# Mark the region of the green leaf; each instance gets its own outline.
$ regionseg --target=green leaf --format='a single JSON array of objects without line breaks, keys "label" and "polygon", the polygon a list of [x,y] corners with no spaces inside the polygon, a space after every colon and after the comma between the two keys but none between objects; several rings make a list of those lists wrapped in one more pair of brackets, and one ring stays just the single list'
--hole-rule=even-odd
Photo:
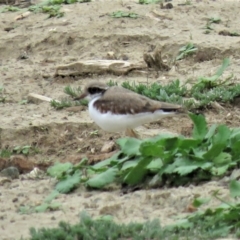
[{"label": "green leaf", "polygon": [[213,159],[213,161],[216,166],[220,166],[225,165],[231,163],[232,159],[232,156],[230,154],[223,152],[221,152],[218,156]]},{"label": "green leaf", "polygon": [[213,137],[212,144],[208,150],[203,156],[206,160],[210,161],[214,158],[218,156],[224,149],[227,145],[227,142],[231,134],[231,132],[229,128],[225,125],[220,125],[217,130],[217,134]]},{"label": "green leaf", "polygon": [[204,204],[208,203],[211,199],[212,198],[195,198],[192,205],[195,207],[197,207],[197,208]]},{"label": "green leaf", "polygon": [[209,140],[210,139],[214,136],[215,133],[218,126],[217,124],[213,124],[209,129],[207,135],[206,133],[205,139]]},{"label": "green leaf", "polygon": [[229,189],[230,187],[230,193],[231,197],[240,197],[240,182],[236,180],[232,180],[230,183]]},{"label": "green leaf", "polygon": [[194,139],[198,139],[203,140],[206,135],[208,131],[207,126],[207,124],[204,116],[202,115],[195,115],[191,113],[190,112],[189,116],[192,120],[194,124],[193,132],[192,135]]},{"label": "green leaf", "polygon": [[175,168],[173,172],[175,172],[179,173],[180,176],[183,176],[188,174],[192,172],[198,168],[200,167],[196,165],[191,165],[193,166],[180,166]]},{"label": "green leaf", "polygon": [[93,188],[97,188],[100,189],[113,182],[115,179],[117,173],[117,169],[115,168],[109,168],[109,169],[101,173],[94,176],[86,182],[86,185]]},{"label": "green leaf", "polygon": [[57,202],[53,202],[50,204],[49,205],[48,209],[52,210],[53,211],[58,210],[62,205],[62,204]]},{"label": "green leaf", "polygon": [[189,149],[197,147],[198,145],[201,141],[197,139],[191,139],[183,138],[179,138],[179,150],[181,151],[185,150],[189,150]]},{"label": "green leaf", "polygon": [[161,169],[161,168],[163,165],[163,163],[161,159],[159,158],[152,160],[148,166],[145,168],[153,170],[157,170]]},{"label": "green leaf", "polygon": [[121,171],[127,170],[127,169],[135,167],[138,163],[138,161],[134,160],[130,161],[126,161],[123,165],[121,169]]},{"label": "green leaf", "polygon": [[69,169],[73,167],[73,164],[68,162],[64,163],[55,163],[55,165],[50,167],[47,169],[47,173],[52,177],[55,177],[59,179],[63,177],[63,176]]},{"label": "green leaf", "polygon": [[141,152],[142,156],[149,157],[160,157],[164,155],[164,148],[163,144],[161,144],[154,142],[143,142],[140,146],[140,154]]},{"label": "green leaf", "polygon": [[124,179],[124,182],[130,185],[134,185],[139,183],[141,182],[148,171],[147,167],[151,161],[151,158],[142,158],[135,167],[131,169],[129,173],[128,173]]},{"label": "green leaf", "polygon": [[59,192],[55,190],[53,191],[46,197],[44,201],[45,203],[49,203],[58,196],[59,196]]},{"label": "green leaf", "polygon": [[66,178],[58,182],[55,187],[58,192],[63,193],[68,193],[72,191],[80,182],[81,178],[80,176],[80,172],[78,171],[73,174],[75,175],[69,176],[71,175],[67,175]]},{"label": "green leaf", "polygon": [[49,206],[49,204],[47,203],[45,203],[39,206],[35,207],[35,211],[39,213],[42,212],[46,212]]},{"label": "green leaf", "polygon": [[123,153],[129,156],[131,156],[138,155],[139,153],[139,148],[141,144],[141,140],[134,138],[122,138],[117,140],[118,145],[120,146]]},{"label": "green leaf", "polygon": [[92,169],[99,170],[97,169],[101,169],[108,166],[117,164],[118,163],[118,159],[119,157],[122,153],[123,152],[119,152],[115,154],[109,158],[105,160],[95,164],[92,167]]}]

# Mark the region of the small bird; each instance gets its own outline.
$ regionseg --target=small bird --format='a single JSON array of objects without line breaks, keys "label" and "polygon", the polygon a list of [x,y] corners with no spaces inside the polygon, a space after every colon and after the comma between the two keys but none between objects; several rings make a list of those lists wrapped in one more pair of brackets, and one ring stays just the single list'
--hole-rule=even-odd
[{"label": "small bird", "polygon": [[88,106],[89,114],[92,119],[99,127],[108,132],[120,132],[125,131],[127,136],[138,137],[133,129],[144,124],[148,123],[167,117],[172,117],[185,112],[182,106],[158,101],[153,100],[129,90],[118,86],[112,86],[110,87],[104,83],[96,81],[92,81],[86,85],[82,94],[74,99],[75,100],[87,99],[89,102]]}]

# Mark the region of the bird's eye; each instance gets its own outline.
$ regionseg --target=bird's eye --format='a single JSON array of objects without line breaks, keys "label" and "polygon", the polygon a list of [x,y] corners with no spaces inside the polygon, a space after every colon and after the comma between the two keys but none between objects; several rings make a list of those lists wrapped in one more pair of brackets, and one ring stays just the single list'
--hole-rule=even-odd
[{"label": "bird's eye", "polygon": [[90,94],[94,94],[102,92],[103,91],[99,88],[93,87],[89,88],[88,90]]}]

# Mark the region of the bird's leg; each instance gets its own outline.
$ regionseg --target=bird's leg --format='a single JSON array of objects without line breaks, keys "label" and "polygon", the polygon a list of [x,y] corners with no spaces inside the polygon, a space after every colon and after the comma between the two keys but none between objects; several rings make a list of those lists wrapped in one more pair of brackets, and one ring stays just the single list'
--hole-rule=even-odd
[{"label": "bird's leg", "polygon": [[132,129],[129,128],[125,130],[125,134],[126,136],[139,139],[141,137]]}]

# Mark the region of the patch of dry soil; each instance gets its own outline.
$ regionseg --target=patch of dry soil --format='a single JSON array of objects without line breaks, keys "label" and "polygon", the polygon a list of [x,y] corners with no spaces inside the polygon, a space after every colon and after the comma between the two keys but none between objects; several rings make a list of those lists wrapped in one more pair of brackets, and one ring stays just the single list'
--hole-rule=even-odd
[{"label": "patch of dry soil", "polygon": [[[4,86],[5,91],[6,103],[0,105],[0,149],[10,148],[17,146],[32,145],[37,147],[41,152],[30,157],[36,162],[57,161],[68,161],[71,155],[92,153],[97,155],[105,141],[112,137],[115,139],[120,136],[103,132],[90,120],[87,111],[71,112],[66,110],[56,111],[47,103],[20,105],[21,101],[26,99],[28,94],[33,92],[57,99],[64,97],[63,88],[68,84],[75,86],[82,86],[92,79],[107,81],[111,80],[121,82],[126,80],[141,82],[147,82],[146,75],[130,75],[124,76],[104,75],[100,76],[96,75],[75,78],[57,79],[53,77],[57,66],[81,60],[105,59],[108,51],[113,51],[119,59],[128,59],[133,62],[143,62],[143,52],[152,52],[156,45],[160,45],[164,56],[176,56],[178,49],[191,41],[199,47],[201,53],[181,61],[168,72],[161,72],[157,78],[150,76],[148,81],[166,83],[177,78],[183,82],[189,79],[196,80],[198,76],[212,75],[225,57],[230,57],[231,65],[226,72],[226,76],[233,72],[237,82],[240,75],[239,61],[240,50],[238,37],[234,37],[218,35],[219,31],[226,30],[240,32],[239,25],[240,20],[239,9],[239,1],[192,1],[192,5],[180,6],[176,5],[185,1],[173,1],[174,9],[160,9],[160,5],[140,5],[135,1],[109,1],[105,0],[82,4],[66,5],[62,7],[66,13],[64,17],[47,19],[45,14],[31,14],[27,18],[17,21],[13,20],[20,13],[0,13],[0,86]],[[74,223],[78,221],[79,211],[86,210],[93,216],[97,216],[101,214],[112,214],[117,222],[142,221],[158,217],[166,224],[171,223],[176,216],[183,214],[195,195],[208,196],[213,190],[220,189],[223,195],[227,197],[228,192],[222,183],[214,182],[207,183],[202,186],[181,188],[139,191],[121,196],[119,191],[105,192],[85,192],[82,188],[72,194],[60,196],[57,201],[62,203],[63,210],[48,213],[21,215],[16,211],[20,206],[29,204],[38,205],[52,191],[53,183],[49,180],[15,180],[0,187],[0,219],[1,239],[18,239],[22,236],[28,237],[28,227],[54,227],[61,219]],[[144,126],[138,129],[144,137],[167,131],[188,134],[192,123],[186,118],[173,118]],[[239,108],[237,106],[208,112],[206,116],[209,123],[226,123],[231,126],[239,126]],[[136,20],[125,18],[116,19],[110,18],[108,14],[118,10],[135,12],[143,17]],[[204,34],[205,20],[210,17],[220,17],[222,21],[218,24],[214,24],[214,30],[209,34]],[[14,28],[10,31],[5,31],[6,28]]]}]

